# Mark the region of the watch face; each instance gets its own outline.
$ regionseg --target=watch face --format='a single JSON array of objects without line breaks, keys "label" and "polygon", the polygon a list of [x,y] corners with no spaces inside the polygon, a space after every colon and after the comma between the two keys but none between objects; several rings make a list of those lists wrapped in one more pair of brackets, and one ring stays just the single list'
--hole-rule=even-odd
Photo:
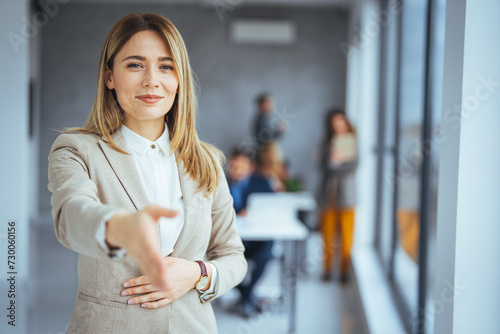
[{"label": "watch face", "polygon": [[198,282],[196,286],[198,290],[199,289],[202,289],[206,287],[208,285],[209,281],[209,277],[207,276],[203,276]]}]

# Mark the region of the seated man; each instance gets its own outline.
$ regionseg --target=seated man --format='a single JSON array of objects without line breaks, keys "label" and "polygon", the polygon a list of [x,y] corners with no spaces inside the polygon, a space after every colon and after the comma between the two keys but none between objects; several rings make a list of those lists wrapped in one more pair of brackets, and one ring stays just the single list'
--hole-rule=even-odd
[{"label": "seated man", "polygon": [[[230,156],[229,165],[228,181],[231,193],[233,197],[235,210],[237,214],[242,216],[246,215],[246,209],[248,196],[252,193],[261,192],[273,192],[269,181],[255,172],[255,167],[249,155],[242,150],[235,149]],[[271,252],[273,241],[244,241],[245,251],[245,256],[247,260],[253,262],[249,281],[245,281],[237,287],[241,294],[241,314],[247,318],[256,312],[261,312],[262,308],[253,295],[253,289],[263,272],[268,261],[272,256]]]}]

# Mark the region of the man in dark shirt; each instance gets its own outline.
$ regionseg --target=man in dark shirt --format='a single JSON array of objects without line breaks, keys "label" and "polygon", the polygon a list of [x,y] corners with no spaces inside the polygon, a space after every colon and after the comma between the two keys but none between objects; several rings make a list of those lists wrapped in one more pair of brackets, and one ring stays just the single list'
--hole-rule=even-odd
[{"label": "man in dark shirt", "polygon": [[269,93],[263,93],[256,97],[257,111],[257,115],[254,121],[252,132],[255,138],[256,143],[258,147],[262,146],[278,139],[284,133],[286,126],[284,122],[279,119],[277,115],[273,114],[273,99]]},{"label": "man in dark shirt", "polygon": [[[229,167],[228,180],[230,191],[233,197],[235,210],[238,215],[245,216],[248,197],[251,193],[258,193],[273,192],[269,181],[263,177],[255,173],[255,167],[249,155],[242,150],[235,149],[230,156]],[[240,312],[244,317],[248,318],[256,312],[261,312],[262,308],[256,299],[253,293],[254,286],[255,286],[262,274],[268,261],[273,257],[271,252],[273,244],[272,240],[266,241],[244,241],[246,259],[254,264],[251,268],[249,280],[246,280],[237,287],[241,294],[241,307]]]}]

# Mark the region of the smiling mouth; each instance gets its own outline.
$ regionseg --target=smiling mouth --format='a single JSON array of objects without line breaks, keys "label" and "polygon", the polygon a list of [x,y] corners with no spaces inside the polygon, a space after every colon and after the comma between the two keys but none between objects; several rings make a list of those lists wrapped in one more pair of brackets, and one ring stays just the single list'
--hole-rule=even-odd
[{"label": "smiling mouth", "polygon": [[149,104],[153,104],[159,101],[164,97],[156,95],[151,95],[147,94],[147,95],[136,96],[136,98],[137,98],[144,102]]}]

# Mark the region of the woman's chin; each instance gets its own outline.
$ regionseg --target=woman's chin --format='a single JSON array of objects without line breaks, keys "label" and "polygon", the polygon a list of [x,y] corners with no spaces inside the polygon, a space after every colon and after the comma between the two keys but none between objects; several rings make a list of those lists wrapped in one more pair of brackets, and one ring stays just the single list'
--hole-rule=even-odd
[{"label": "woman's chin", "polygon": [[163,119],[165,115],[168,111],[170,109],[155,107],[157,108],[147,107],[142,107],[138,109],[136,109],[134,113],[129,113],[129,115],[139,121],[152,121],[160,119]]}]

